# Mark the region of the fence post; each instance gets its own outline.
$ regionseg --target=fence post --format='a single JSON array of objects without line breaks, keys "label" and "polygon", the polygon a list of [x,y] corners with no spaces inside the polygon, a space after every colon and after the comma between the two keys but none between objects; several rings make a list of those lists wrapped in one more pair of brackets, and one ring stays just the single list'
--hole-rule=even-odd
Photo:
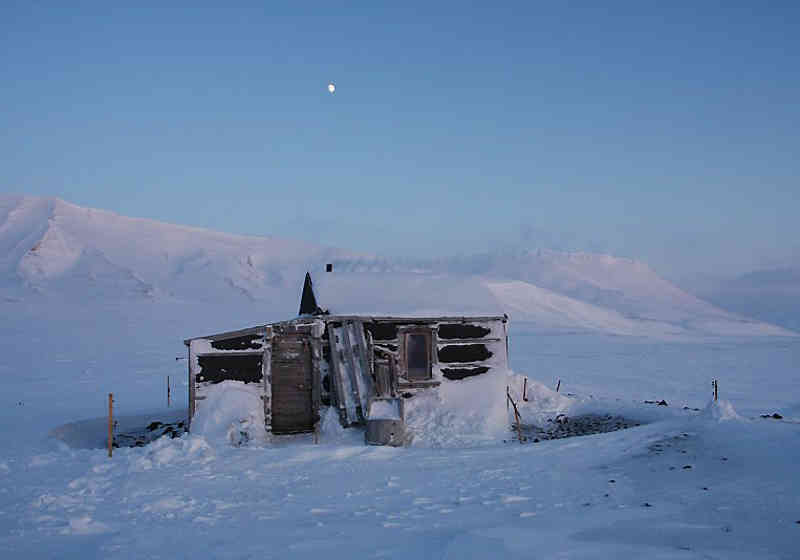
[{"label": "fence post", "polygon": [[561,381],[559,378],[556,389],[556,392],[559,392]]},{"label": "fence post", "polygon": [[109,393],[108,396],[108,457],[111,458],[112,456],[113,440],[113,393]]},{"label": "fence post", "polygon": [[171,403],[170,396],[171,398],[170,385],[170,377],[168,374],[167,379],[167,405],[169,408]]}]

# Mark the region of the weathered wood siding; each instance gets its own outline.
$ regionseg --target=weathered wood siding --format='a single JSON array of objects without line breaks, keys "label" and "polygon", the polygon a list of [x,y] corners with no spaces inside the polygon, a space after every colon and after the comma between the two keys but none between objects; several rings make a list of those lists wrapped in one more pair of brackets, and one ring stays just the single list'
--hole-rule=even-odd
[{"label": "weathered wood siding", "polygon": [[[403,343],[401,333],[413,331],[414,326],[433,329],[435,343],[432,382],[455,381],[486,373],[498,368],[507,368],[507,322],[505,318],[484,317],[480,318],[463,317],[458,318],[403,319],[383,318],[371,321],[364,317],[365,328],[372,337],[376,348],[397,356],[399,369],[403,371]],[[414,382],[414,386],[426,386],[426,383]]]}]

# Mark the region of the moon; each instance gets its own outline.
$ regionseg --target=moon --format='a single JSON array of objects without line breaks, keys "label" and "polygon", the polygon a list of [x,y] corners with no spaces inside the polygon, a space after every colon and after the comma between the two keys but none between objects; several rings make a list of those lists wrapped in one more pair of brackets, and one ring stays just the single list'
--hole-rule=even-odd
[{"label": "moon", "polygon": [[335,92],[336,88],[334,83],[332,82],[330,82],[327,87],[328,90],[330,94],[333,94]]}]

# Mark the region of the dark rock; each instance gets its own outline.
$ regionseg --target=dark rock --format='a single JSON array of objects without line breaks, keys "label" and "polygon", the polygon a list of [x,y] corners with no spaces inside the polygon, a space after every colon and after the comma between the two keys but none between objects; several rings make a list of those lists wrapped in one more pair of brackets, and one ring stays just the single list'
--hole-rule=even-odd
[{"label": "dark rock", "polygon": [[150,423],[147,427],[147,431],[153,431],[157,429],[163,425],[161,422],[155,421]]},{"label": "dark rock", "polygon": [[653,507],[652,504],[648,503],[649,502],[644,502],[642,505],[642,507]]},{"label": "dark rock", "polygon": [[692,469],[692,466],[690,465],[686,465],[682,467],[684,470]]},{"label": "dark rock", "polygon": [[611,483],[615,483],[616,482],[615,479],[611,479],[607,482]]}]

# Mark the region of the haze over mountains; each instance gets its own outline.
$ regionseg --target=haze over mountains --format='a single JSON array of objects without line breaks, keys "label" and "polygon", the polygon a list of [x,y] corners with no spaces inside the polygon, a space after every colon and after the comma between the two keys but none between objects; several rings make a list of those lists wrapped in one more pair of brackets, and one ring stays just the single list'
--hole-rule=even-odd
[{"label": "haze over mountains", "polygon": [[[0,297],[7,305],[39,301],[108,302],[176,302],[238,306],[264,311],[265,318],[287,318],[296,315],[302,279],[307,269],[312,272],[321,305],[334,312],[441,314],[508,313],[514,321],[523,321],[542,331],[597,331],[615,334],[662,337],[794,335],[785,329],[724,311],[683,291],[662,278],[641,262],[604,255],[537,250],[500,252],[429,260],[390,259],[285,239],[241,236],[123,216],[106,211],[84,208],[53,198],[0,195]],[[334,263],[334,273],[324,273],[325,263]]]},{"label": "haze over mountains", "polygon": [[711,302],[728,310],[778,325],[796,331],[800,331],[800,266],[789,266],[757,270],[729,279],[719,281],[699,292],[698,295]]}]

